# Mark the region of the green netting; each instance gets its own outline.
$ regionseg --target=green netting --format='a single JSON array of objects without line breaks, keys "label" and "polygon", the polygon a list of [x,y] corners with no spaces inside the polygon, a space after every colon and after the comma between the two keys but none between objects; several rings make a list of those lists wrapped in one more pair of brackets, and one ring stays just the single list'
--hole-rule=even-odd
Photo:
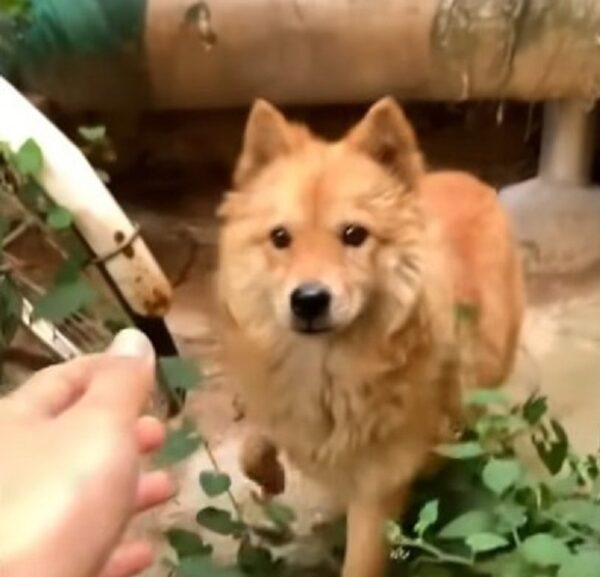
[{"label": "green netting", "polygon": [[46,59],[58,56],[79,55],[93,55],[108,56],[120,52],[124,47],[139,46],[144,26],[146,0],[31,0],[30,12],[27,25],[20,37],[11,28],[12,24],[7,16],[0,14],[0,73],[7,74],[17,59],[24,60],[30,65],[43,64]]}]

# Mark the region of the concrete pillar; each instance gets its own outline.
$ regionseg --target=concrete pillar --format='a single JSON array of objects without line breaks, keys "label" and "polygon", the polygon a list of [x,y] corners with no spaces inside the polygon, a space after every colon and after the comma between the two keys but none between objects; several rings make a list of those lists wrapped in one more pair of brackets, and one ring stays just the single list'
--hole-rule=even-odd
[{"label": "concrete pillar", "polygon": [[568,100],[548,101],[545,107],[542,146],[538,177],[507,187],[500,192],[501,200],[511,216],[517,237],[524,251],[526,271],[530,274],[543,275],[547,274],[562,275],[585,271],[600,261],[600,188],[590,183],[590,173],[593,150],[593,107],[580,101]]}]

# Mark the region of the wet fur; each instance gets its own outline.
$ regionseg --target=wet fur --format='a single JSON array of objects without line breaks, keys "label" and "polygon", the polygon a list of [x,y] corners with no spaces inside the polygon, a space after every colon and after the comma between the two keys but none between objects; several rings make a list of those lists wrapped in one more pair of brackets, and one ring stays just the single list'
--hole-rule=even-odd
[{"label": "wet fur", "polygon": [[[329,144],[313,136],[305,127],[291,124],[271,105],[259,100],[251,113],[232,191],[222,204],[218,289],[227,365],[235,377],[249,418],[259,435],[250,440],[242,457],[243,468],[256,480],[268,485],[269,470],[280,476],[273,447],[283,450],[302,471],[330,487],[348,507],[348,541],[343,577],[376,577],[383,573],[387,556],[381,529],[386,518],[401,514],[412,481],[431,464],[431,448],[448,437],[460,418],[460,389],[472,385],[493,386],[503,381],[512,367],[523,310],[521,271],[507,220],[492,189],[468,174],[455,172],[427,173],[413,131],[399,106],[389,97],[374,105],[362,121],[339,142]],[[303,336],[285,326],[282,307],[293,281],[316,277],[325,281],[339,294],[339,327],[325,335]],[[360,219],[373,238],[360,254],[340,245],[334,228],[344,220]],[[285,255],[269,246],[268,231],[282,222],[291,223],[295,237],[291,248]],[[457,329],[456,306],[460,302],[476,308],[478,317],[466,335],[469,341],[464,348]]]}]

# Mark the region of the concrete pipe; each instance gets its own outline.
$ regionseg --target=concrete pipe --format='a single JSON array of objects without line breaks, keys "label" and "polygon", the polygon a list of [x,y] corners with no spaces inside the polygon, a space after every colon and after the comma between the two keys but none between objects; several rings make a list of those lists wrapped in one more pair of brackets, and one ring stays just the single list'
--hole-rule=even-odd
[{"label": "concrete pipe", "polygon": [[16,69],[26,87],[43,92],[62,105],[73,108],[112,108],[135,106],[182,109],[247,105],[257,94],[285,104],[335,103],[371,100],[389,92],[403,99],[459,100],[473,98],[511,98],[533,100],[568,97],[595,100],[600,90],[600,3],[588,0],[83,0],[34,0],[33,26],[21,44]]}]

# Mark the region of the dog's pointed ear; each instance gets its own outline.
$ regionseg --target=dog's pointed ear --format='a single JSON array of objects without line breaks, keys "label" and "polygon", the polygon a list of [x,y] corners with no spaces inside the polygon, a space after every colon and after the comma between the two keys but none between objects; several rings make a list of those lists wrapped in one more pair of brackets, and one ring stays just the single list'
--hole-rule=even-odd
[{"label": "dog's pointed ear", "polygon": [[245,130],[242,152],[237,165],[234,176],[234,184],[237,188],[242,186],[268,164],[281,156],[289,153],[292,148],[292,142],[291,127],[281,112],[265,100],[257,99],[254,104],[249,115]]},{"label": "dog's pointed ear", "polygon": [[364,117],[347,135],[346,140],[350,145],[364,153],[406,182],[410,189],[415,188],[424,171],[422,156],[413,130],[402,109],[392,97],[385,97],[374,104],[368,111]]}]

